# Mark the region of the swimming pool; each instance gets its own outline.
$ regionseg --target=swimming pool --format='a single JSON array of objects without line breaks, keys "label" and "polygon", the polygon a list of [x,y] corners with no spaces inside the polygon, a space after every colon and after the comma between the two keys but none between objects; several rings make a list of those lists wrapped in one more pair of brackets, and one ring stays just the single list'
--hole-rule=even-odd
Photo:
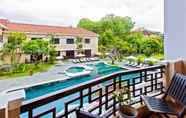
[{"label": "swimming pool", "polygon": [[[42,85],[37,86],[25,89],[26,95],[26,100],[32,99],[40,96],[45,95],[49,93],[69,87],[85,82],[93,79],[99,77],[110,74],[116,72],[124,70],[125,69],[116,66],[112,66],[104,63],[102,62],[95,64],[88,64],[88,66],[90,66],[94,68],[94,70],[90,73],[91,74],[86,76],[80,77],[78,77],[72,78],[68,80],[60,82],[56,82]],[[74,70],[77,71],[77,68]]]},{"label": "swimming pool", "polygon": [[[81,77],[77,77],[61,82],[56,82],[48,84],[41,85],[25,89],[26,95],[26,100],[30,100],[41,96],[44,95],[54,92],[58,90],[61,90],[78,84],[95,79],[95,78],[100,77],[116,72],[125,70],[125,69],[120,67],[114,66],[109,65],[104,63],[99,63],[95,64],[88,64],[87,66],[93,67],[94,68],[94,72],[93,70],[90,75]],[[79,95],[80,94],[76,93],[69,96],[67,96],[63,98],[47,104],[39,107],[33,110],[33,115],[41,113],[53,107],[55,107],[58,114],[64,110],[64,102],[69,100],[69,98],[73,98]],[[28,117],[28,113],[23,113],[22,115],[21,113],[21,118],[26,118]],[[125,76],[123,79],[131,78],[131,76],[133,77],[136,75],[127,75],[129,76]],[[49,114],[43,117],[41,118],[51,118],[51,114]],[[88,104],[88,98],[84,98],[83,102]],[[72,107],[73,107],[78,104],[79,101],[75,101],[77,102],[74,102]]]}]

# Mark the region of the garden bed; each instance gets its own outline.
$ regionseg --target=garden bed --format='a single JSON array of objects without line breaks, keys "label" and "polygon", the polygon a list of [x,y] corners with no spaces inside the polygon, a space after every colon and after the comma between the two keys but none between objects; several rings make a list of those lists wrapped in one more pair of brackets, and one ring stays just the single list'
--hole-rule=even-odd
[{"label": "garden bed", "polygon": [[36,66],[35,64],[20,64],[16,70],[7,72],[2,72],[1,70],[0,75],[0,80],[4,79],[8,79],[16,77],[28,76],[32,76],[30,75],[38,72],[42,72],[46,71],[54,65],[55,64],[41,63]]}]

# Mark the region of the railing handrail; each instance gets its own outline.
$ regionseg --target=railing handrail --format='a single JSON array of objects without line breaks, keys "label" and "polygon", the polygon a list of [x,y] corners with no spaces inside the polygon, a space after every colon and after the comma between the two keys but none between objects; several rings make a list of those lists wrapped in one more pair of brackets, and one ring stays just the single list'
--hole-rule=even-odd
[{"label": "railing handrail", "polygon": [[139,72],[155,70],[156,69],[160,69],[165,67],[165,65],[157,65],[155,66],[147,67],[138,69],[130,70],[120,71],[112,74],[106,75],[108,76],[99,77],[95,79],[91,80],[90,81],[79,84],[72,87],[69,87],[62,90],[59,90],[55,92],[50,93],[34,99],[26,101],[24,101],[21,107],[21,111],[22,113],[28,111],[29,109],[33,109],[35,108],[46,104],[52,102],[61,98],[72,94],[78,92],[83,89],[87,89],[89,86],[93,86],[100,83],[105,81],[109,79],[108,78],[118,77],[119,76],[135,73]]}]

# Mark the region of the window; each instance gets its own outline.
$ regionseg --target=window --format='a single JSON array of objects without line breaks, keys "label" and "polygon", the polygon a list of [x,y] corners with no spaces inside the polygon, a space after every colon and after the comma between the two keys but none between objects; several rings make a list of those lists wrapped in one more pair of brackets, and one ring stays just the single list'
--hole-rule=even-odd
[{"label": "window", "polygon": [[88,44],[90,43],[90,39],[85,39],[85,43]]},{"label": "window", "polygon": [[85,50],[85,56],[87,57],[91,57],[91,50]]},{"label": "window", "polygon": [[60,51],[57,51],[56,54],[57,57],[61,56],[60,55]]},{"label": "window", "polygon": [[66,44],[74,44],[74,39],[70,38],[71,39],[66,39]]},{"label": "window", "polygon": [[53,40],[53,44],[60,44],[60,39],[58,38],[54,38]]},{"label": "window", "polygon": [[66,51],[66,58],[74,58],[75,56],[74,50],[70,50]]},{"label": "window", "polygon": [[43,38],[39,38],[33,37],[35,38],[31,38],[31,40],[39,40]]}]

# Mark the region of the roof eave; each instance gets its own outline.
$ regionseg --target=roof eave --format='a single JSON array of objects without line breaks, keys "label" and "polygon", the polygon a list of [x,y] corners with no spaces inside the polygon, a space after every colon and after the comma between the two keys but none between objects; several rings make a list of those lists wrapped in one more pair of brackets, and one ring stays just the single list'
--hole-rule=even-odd
[{"label": "roof eave", "polygon": [[95,34],[69,34],[63,33],[49,32],[30,32],[16,31],[12,30],[8,30],[4,33],[15,32],[22,32],[26,34],[40,35],[43,35],[52,34],[60,36],[60,35],[63,36],[77,36],[90,37],[98,37],[98,34],[94,35]]},{"label": "roof eave", "polygon": [[4,25],[0,23],[0,28],[6,30],[8,30],[8,28]]}]

